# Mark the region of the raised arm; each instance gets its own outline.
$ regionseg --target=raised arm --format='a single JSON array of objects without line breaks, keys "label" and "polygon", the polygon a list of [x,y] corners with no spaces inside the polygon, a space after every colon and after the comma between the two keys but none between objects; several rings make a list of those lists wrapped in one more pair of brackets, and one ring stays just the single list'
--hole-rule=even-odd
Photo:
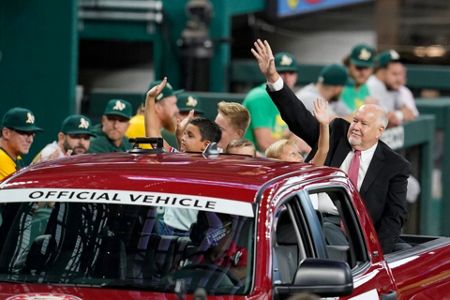
[{"label": "raised arm", "polygon": [[[283,120],[285,121],[293,133],[304,140],[309,145],[313,148],[316,146],[319,135],[319,124],[312,114],[308,111],[304,105],[296,96],[290,88],[282,83],[280,76],[276,70],[273,55],[269,43],[258,39],[254,44],[254,48],[250,49],[256,59],[260,70],[267,80],[268,86],[268,93],[274,103],[277,107]],[[281,84],[281,89],[277,86]]]},{"label": "raised arm", "polygon": [[156,96],[160,94],[167,82],[167,78],[165,76],[160,84],[154,87],[147,92],[144,110],[144,117],[146,137],[161,137],[159,125],[157,121],[157,117],[155,109],[155,102]]},{"label": "raised arm", "polygon": [[318,166],[323,166],[329,150],[329,141],[330,137],[329,132],[330,117],[328,111],[328,103],[325,99],[318,98],[314,103],[314,115],[318,122],[320,123],[319,128],[319,132],[318,146],[317,151],[313,157],[310,162]]},{"label": "raised arm", "polygon": [[276,69],[275,65],[274,58],[271,48],[269,44],[266,40],[262,41],[259,38],[254,44],[254,48],[251,49],[252,54],[253,54],[257,61],[259,69],[269,83],[275,83],[280,77]]},{"label": "raised arm", "polygon": [[[144,111],[144,120],[146,137],[161,137],[161,134],[159,126],[158,117],[156,114],[155,105],[155,99],[161,92],[165,86],[167,82],[167,77],[164,77],[160,84],[154,87],[147,92],[146,97]],[[172,147],[164,140],[164,148],[168,149]]]}]

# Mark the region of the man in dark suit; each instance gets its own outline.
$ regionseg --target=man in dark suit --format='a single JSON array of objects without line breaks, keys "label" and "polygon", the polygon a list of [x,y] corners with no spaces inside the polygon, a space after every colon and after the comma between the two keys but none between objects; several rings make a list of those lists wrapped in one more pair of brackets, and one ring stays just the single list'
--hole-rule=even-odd
[{"label": "man in dark suit", "polygon": [[[384,252],[388,253],[393,251],[407,217],[406,201],[407,179],[409,175],[409,163],[385,144],[379,140],[387,124],[387,117],[385,111],[379,106],[372,104],[363,105],[355,114],[351,124],[344,119],[336,118],[330,124],[330,145],[328,154],[325,161],[325,165],[340,168],[346,172],[364,200],[376,230]],[[283,119],[288,125],[291,131],[307,142],[313,149],[307,160],[313,156],[316,150],[319,136],[319,123],[289,88],[285,85],[276,71],[270,46],[267,42],[258,40],[251,51],[257,60],[260,70],[266,78],[268,84],[267,88],[269,94],[279,110]]]}]

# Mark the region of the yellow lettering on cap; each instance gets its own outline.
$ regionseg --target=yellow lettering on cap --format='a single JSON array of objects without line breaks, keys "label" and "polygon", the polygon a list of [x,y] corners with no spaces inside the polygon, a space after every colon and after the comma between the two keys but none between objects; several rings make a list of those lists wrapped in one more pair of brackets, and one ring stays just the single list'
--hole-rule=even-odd
[{"label": "yellow lettering on cap", "polygon": [[35,117],[29,112],[28,111],[27,116],[26,123],[29,124],[34,124],[35,120]]},{"label": "yellow lettering on cap", "polygon": [[115,103],[114,108],[113,106],[113,110],[117,110],[121,111],[125,109],[126,105],[122,102],[119,100],[118,99]]},{"label": "yellow lettering on cap", "polygon": [[280,65],[285,66],[290,66],[292,64],[293,60],[292,58],[286,55],[281,56]]},{"label": "yellow lettering on cap", "polygon": [[370,51],[369,52],[366,48],[362,48],[359,54],[358,58],[362,60],[366,60],[366,61],[370,59],[372,55]]},{"label": "yellow lettering on cap", "polygon": [[83,118],[80,118],[80,123],[78,127],[79,128],[88,129],[89,127],[89,121]]}]

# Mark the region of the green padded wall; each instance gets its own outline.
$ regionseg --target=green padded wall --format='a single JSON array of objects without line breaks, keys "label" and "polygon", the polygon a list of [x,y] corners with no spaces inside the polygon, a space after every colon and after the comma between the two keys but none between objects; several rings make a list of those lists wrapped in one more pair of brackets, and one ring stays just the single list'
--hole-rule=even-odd
[{"label": "green padded wall", "polygon": [[16,0],[12,1],[0,1],[0,113],[1,117],[10,107],[21,106],[31,109],[36,117],[36,124],[44,128],[45,132],[37,136],[29,154],[24,158],[27,163],[45,144],[55,140],[58,131],[61,123],[64,118],[75,111],[75,89],[77,77],[77,62],[78,38],[76,29],[77,21],[77,0]]}]

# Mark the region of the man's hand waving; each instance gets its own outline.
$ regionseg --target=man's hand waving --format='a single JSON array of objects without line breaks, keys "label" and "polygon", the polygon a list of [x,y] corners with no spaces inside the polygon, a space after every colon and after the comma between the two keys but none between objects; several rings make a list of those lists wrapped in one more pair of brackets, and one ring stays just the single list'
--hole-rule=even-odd
[{"label": "man's hand waving", "polygon": [[252,54],[253,54],[257,61],[259,68],[261,72],[266,78],[267,82],[272,83],[276,82],[280,77],[276,70],[275,66],[274,57],[271,48],[269,44],[266,40],[262,41],[259,38],[254,44],[254,48],[251,49]]},{"label": "man's hand waving", "polygon": [[146,132],[146,137],[159,137],[161,136],[159,127],[158,118],[156,114],[155,107],[155,99],[161,92],[164,88],[167,82],[167,78],[165,77],[159,85],[155,86],[147,92],[146,97],[144,113],[145,126]]}]

